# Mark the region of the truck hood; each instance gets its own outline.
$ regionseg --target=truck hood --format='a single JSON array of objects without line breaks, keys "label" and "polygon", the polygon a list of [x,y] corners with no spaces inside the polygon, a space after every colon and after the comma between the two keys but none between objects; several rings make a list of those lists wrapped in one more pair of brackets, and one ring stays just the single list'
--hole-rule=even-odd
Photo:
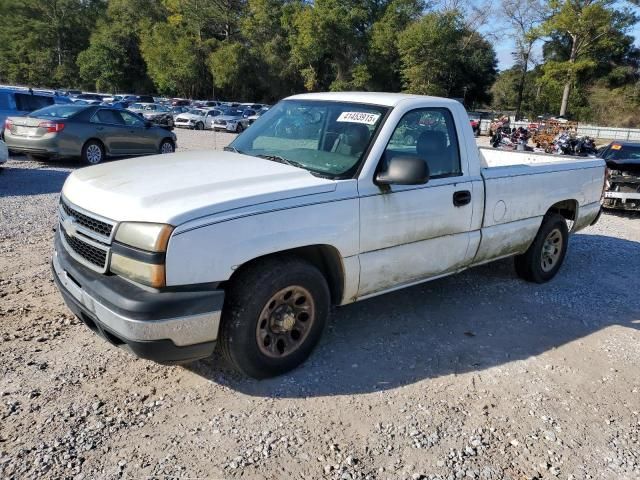
[{"label": "truck hood", "polygon": [[88,211],[116,221],[133,221],[167,223],[177,226],[189,220],[245,207],[335,191],[336,182],[314,176],[306,170],[255,157],[230,152],[210,151],[192,151],[115,161],[74,171],[65,182],[62,193],[68,201]]}]

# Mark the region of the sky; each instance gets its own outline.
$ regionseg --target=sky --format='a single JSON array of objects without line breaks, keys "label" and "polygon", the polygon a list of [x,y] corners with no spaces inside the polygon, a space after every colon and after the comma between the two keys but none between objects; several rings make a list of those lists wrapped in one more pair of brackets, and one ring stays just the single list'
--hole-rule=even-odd
[{"label": "sky", "polygon": [[[494,47],[498,58],[498,66],[499,70],[505,70],[511,67],[514,62],[511,54],[514,50],[515,46],[513,40],[509,38],[509,35],[504,35],[504,39],[494,43]],[[635,43],[640,49],[640,22],[629,31],[629,34],[635,38]],[[535,55],[539,57],[541,56],[542,46],[542,42],[539,42],[536,47]],[[488,27],[480,28],[481,31],[486,32]],[[640,9],[636,9],[636,13],[640,16]],[[630,6],[630,4],[625,2],[620,2],[626,4],[625,6]],[[489,22],[492,26],[497,25],[493,22]]]}]

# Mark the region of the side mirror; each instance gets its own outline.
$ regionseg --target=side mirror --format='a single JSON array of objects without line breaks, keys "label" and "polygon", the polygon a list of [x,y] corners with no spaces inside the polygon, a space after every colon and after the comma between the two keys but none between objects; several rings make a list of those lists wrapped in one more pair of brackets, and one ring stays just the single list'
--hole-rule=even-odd
[{"label": "side mirror", "polygon": [[429,170],[426,161],[416,157],[402,156],[394,156],[387,160],[386,169],[379,172],[376,176],[376,183],[380,185],[389,185],[393,184],[402,185],[421,185],[427,183],[429,179]]}]

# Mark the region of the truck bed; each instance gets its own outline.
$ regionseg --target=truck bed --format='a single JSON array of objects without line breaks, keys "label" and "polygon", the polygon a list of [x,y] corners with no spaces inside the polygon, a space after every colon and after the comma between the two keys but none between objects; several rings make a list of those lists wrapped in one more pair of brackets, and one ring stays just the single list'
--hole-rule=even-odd
[{"label": "truck bed", "polygon": [[590,224],[599,212],[604,176],[604,162],[598,158],[584,158],[479,148],[481,172],[484,182],[485,199],[481,238],[474,263],[483,263],[507,254],[520,253],[526,250],[541,224],[544,215],[554,204],[559,209],[567,209],[575,212],[573,231],[579,230]]},{"label": "truck bed", "polygon": [[599,167],[603,167],[603,160],[593,157],[578,157],[540,153],[502,150],[490,148],[479,148],[481,166],[484,178],[498,178],[504,176],[523,175],[556,171],[561,171]]}]

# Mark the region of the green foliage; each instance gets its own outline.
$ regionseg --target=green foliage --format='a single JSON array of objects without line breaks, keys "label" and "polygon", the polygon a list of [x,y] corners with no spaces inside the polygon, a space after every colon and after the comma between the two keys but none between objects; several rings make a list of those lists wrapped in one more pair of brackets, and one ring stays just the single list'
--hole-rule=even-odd
[{"label": "green foliage", "polygon": [[454,11],[443,13],[431,13],[424,16],[401,33],[399,40],[399,51],[402,62],[402,76],[406,90],[412,93],[463,98],[471,103],[487,101],[489,97],[485,88],[492,84],[496,74],[496,58],[492,46],[478,34],[466,27],[460,14]]},{"label": "green foliage", "polygon": [[104,0],[3,0],[0,4],[0,44],[3,50],[0,60],[0,81],[4,82],[57,87],[73,86],[77,85],[78,71],[75,61],[78,54],[88,45],[90,33],[97,20],[104,11],[105,5]]}]

